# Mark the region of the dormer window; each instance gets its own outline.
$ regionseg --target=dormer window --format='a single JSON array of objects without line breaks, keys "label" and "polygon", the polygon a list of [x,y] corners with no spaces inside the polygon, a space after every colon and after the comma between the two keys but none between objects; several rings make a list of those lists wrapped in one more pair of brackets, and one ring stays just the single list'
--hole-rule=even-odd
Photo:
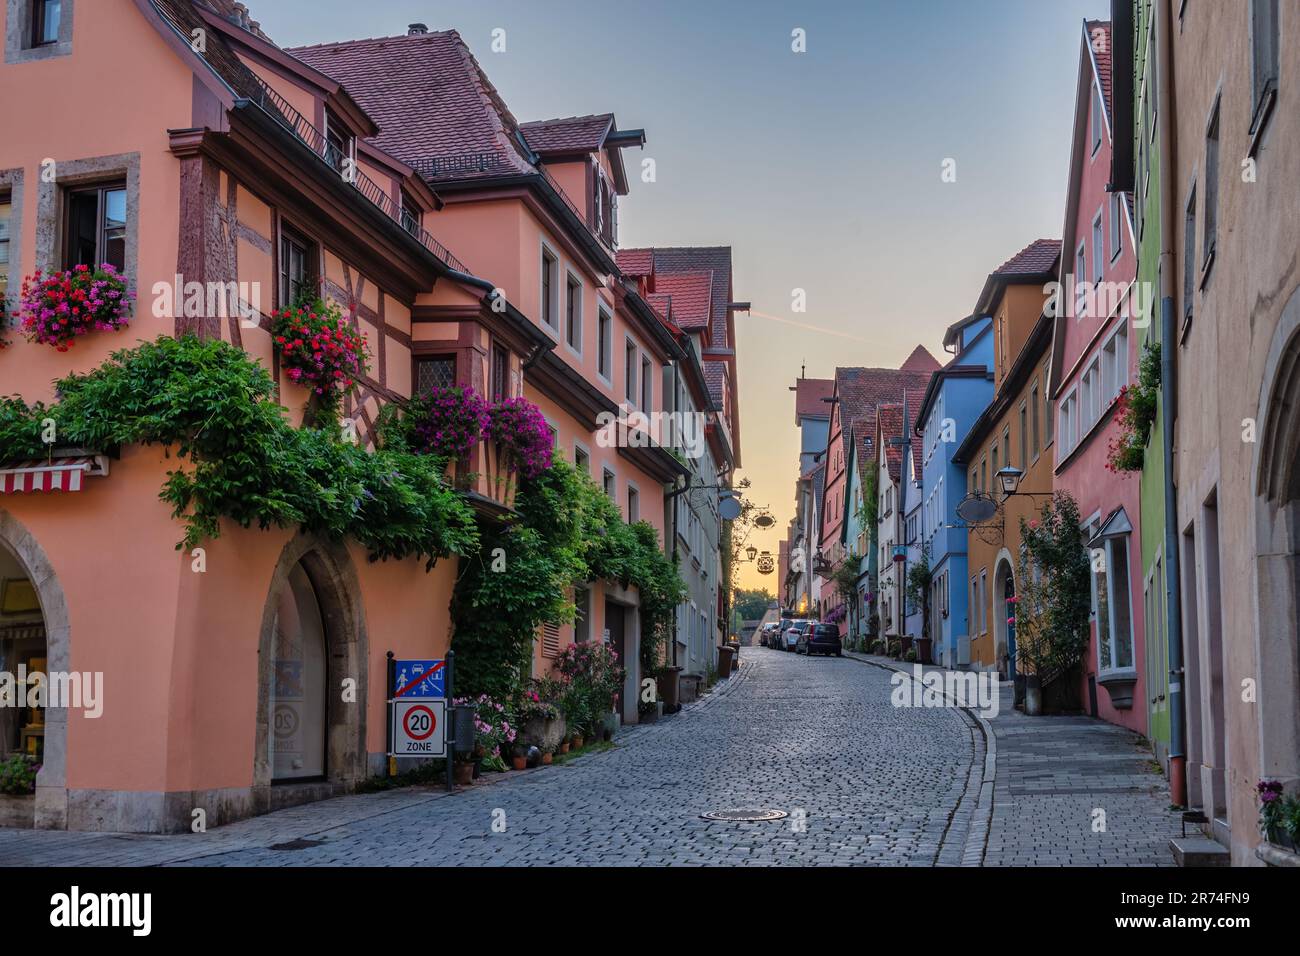
[{"label": "dormer window", "polygon": [[354,140],[347,128],[332,112],[327,110],[325,116],[325,138],[324,157],[328,164],[338,172],[343,173],[345,161],[352,158]]},{"label": "dormer window", "polygon": [[615,244],[616,224],[616,195],[612,186],[604,172],[598,169],[594,186],[593,209],[594,228],[601,239],[613,248]]}]

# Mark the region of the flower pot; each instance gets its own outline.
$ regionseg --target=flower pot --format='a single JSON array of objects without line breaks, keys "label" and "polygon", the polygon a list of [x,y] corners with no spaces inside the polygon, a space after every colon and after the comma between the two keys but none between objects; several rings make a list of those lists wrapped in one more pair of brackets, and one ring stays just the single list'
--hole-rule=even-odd
[{"label": "flower pot", "polygon": [[527,765],[527,756],[512,756],[512,765],[514,770],[519,771],[526,769]]},{"label": "flower pot", "polygon": [[468,761],[461,761],[453,763],[453,778],[455,783],[459,785],[470,785],[474,777],[475,763]]},{"label": "flower pot", "polygon": [[571,743],[574,750],[581,749],[584,745],[584,737],[580,734],[575,734],[572,739]]},{"label": "flower pot", "polygon": [[544,751],[542,755],[541,762],[544,765],[551,765],[553,762],[553,757],[552,753],[548,751]]},{"label": "flower pot", "polygon": [[523,726],[523,739],[527,745],[536,746],[544,749],[557,747],[565,736],[566,728],[566,719],[562,715],[553,719],[531,718]]},{"label": "flower pot", "polygon": [[1027,675],[1025,681],[1025,714],[1031,716],[1039,716],[1042,712],[1042,698],[1041,679],[1036,675]]},{"label": "flower pot", "polygon": [[570,749],[570,744],[568,740],[562,741],[559,747],[559,751],[561,754],[565,754],[569,753]]}]

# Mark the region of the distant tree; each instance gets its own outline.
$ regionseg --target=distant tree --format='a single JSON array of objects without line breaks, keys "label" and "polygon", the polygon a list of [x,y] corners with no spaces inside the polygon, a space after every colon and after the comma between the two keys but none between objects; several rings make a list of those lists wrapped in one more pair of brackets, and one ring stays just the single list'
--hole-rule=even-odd
[{"label": "distant tree", "polygon": [[743,620],[759,619],[765,614],[770,604],[776,600],[775,596],[765,589],[736,589],[733,600],[733,606]]}]

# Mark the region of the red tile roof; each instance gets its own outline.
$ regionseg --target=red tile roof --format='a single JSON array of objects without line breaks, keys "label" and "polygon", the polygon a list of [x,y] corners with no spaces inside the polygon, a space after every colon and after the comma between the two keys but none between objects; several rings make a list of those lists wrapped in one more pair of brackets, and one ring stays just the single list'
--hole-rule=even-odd
[{"label": "red tile roof", "polygon": [[520,128],[529,147],[537,153],[566,153],[595,151],[601,147],[614,122],[613,113],[559,118],[522,123]]},{"label": "red tile roof", "polygon": [[289,49],[294,56],[342,83],[350,94],[381,127],[373,142],[431,179],[460,179],[536,172],[516,138],[519,126],[458,32],[449,31],[339,42]]},{"label": "red tile roof", "polygon": [[927,371],[932,372],[940,368],[940,364],[931,353],[919,344],[913,351],[908,358],[899,368],[904,371]]},{"label": "red tile roof", "polygon": [[902,437],[903,413],[901,404],[890,403],[877,406],[877,420],[881,440],[884,446],[884,455],[889,474],[894,483],[898,484],[901,480],[902,446],[894,444],[890,440]]},{"label": "red tile roof", "polygon": [[991,275],[998,276],[1031,275],[1049,272],[1059,255],[1062,243],[1060,239],[1039,239],[1031,243],[996,269]]},{"label": "red tile roof", "polygon": [[829,419],[831,412],[831,406],[823,400],[831,398],[834,392],[835,381],[831,379],[821,379],[799,378],[796,383],[796,425],[800,418],[808,417]]},{"label": "red tile roof", "polygon": [[641,277],[653,275],[654,271],[654,250],[649,248],[619,249],[616,254],[616,263],[620,271],[630,277]]},{"label": "red tile roof", "polygon": [[730,300],[732,279],[731,248],[726,246],[715,247],[660,247],[652,248],[657,290],[664,274],[688,272],[713,272],[713,282],[710,298],[711,332],[711,344],[716,347],[734,347],[735,343],[729,340],[727,304]]},{"label": "red tile roof", "polygon": [[689,272],[657,276],[655,286],[657,295],[671,296],[673,319],[684,330],[709,330],[710,295],[713,283],[712,272]]},{"label": "red tile roof", "polygon": [[851,424],[852,433],[855,440],[855,460],[858,470],[859,480],[865,482],[870,469],[877,467],[874,443],[877,420],[876,410],[872,412],[854,419]]}]

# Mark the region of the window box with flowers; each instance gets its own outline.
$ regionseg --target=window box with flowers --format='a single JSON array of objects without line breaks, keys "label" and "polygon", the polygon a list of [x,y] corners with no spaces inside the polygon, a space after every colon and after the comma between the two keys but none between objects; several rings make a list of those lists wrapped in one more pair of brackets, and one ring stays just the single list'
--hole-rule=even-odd
[{"label": "window box with flowers", "polygon": [[367,374],[369,353],[364,337],[350,325],[336,304],[317,300],[276,312],[273,317],[273,336],[282,369],[292,382],[307,389],[310,397],[309,413],[314,419],[319,413],[336,414],[343,396],[355,389],[358,379]]},{"label": "window box with flowers", "polygon": [[471,486],[474,477],[470,467],[470,456],[488,425],[488,405],[471,386],[435,387],[412,399],[405,410],[409,421],[412,449],[420,453],[446,459],[453,466],[456,486],[463,490]]},{"label": "window box with flowers", "polygon": [[133,296],[124,279],[113,265],[106,263],[97,267],[78,265],[68,271],[45,274],[39,271],[24,279],[21,290],[20,309],[22,332],[29,341],[53,346],[60,352],[68,351],[78,338],[96,331],[117,331],[130,323]]},{"label": "window box with flowers", "polygon": [[1157,412],[1157,401],[1161,383],[1160,344],[1148,342],[1144,349],[1139,365],[1139,380],[1136,385],[1123,387],[1116,402],[1116,417],[1122,430],[1109,442],[1106,468],[1114,473],[1141,471],[1144,464],[1146,447]]},{"label": "window box with flowers", "polygon": [[549,426],[537,406],[520,397],[500,401],[489,409],[487,425],[483,432],[484,454],[484,473],[494,497],[508,506],[512,503],[519,478],[532,479],[551,467],[553,442]]}]

